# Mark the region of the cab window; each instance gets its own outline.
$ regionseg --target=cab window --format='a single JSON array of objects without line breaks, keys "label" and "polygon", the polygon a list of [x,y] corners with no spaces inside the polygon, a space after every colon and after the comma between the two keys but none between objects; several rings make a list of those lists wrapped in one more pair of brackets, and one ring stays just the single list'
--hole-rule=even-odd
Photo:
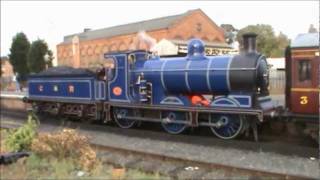
[{"label": "cab window", "polygon": [[129,54],[128,56],[129,68],[133,70],[135,66],[136,58],[135,54]]},{"label": "cab window", "polygon": [[302,60],[299,60],[298,63],[298,78],[300,82],[308,81],[311,80],[311,61],[309,60],[305,60],[306,59]]},{"label": "cab window", "polygon": [[105,60],[104,66],[106,70],[106,72],[107,80],[110,81],[114,78],[115,74],[115,63],[113,58],[108,58],[106,59]]}]

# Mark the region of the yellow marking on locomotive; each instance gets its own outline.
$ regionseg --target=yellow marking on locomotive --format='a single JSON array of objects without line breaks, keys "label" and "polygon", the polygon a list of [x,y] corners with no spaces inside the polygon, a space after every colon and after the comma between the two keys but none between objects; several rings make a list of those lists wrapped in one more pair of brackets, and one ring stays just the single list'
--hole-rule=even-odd
[{"label": "yellow marking on locomotive", "polygon": [[291,91],[296,92],[320,92],[320,88],[291,88]]}]

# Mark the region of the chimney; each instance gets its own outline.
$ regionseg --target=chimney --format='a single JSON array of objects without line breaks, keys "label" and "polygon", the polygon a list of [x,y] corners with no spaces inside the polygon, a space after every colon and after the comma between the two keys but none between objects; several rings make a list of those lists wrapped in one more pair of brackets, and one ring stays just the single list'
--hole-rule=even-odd
[{"label": "chimney", "polygon": [[84,31],[82,32],[87,32],[91,30],[91,28],[84,28]]},{"label": "chimney", "polygon": [[246,53],[252,53],[256,52],[256,40],[257,34],[253,33],[247,33],[243,35],[243,51]]}]

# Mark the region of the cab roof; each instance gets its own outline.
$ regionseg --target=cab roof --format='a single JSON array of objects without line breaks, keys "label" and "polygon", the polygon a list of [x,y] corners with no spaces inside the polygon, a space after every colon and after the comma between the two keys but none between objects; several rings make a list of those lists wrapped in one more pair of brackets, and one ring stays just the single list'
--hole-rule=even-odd
[{"label": "cab roof", "polygon": [[126,51],[121,51],[106,53],[104,55],[105,58],[116,55],[124,54],[139,53],[151,53],[151,52],[144,50],[128,50]]}]

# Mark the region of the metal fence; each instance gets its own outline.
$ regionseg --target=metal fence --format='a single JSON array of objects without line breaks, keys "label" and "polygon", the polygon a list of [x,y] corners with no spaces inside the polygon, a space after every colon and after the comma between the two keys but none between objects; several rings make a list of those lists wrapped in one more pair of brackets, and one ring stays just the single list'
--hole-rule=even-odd
[{"label": "metal fence", "polygon": [[285,92],[285,72],[286,71],[282,70],[271,69],[269,72],[270,80],[269,82],[270,94],[284,94]]}]

